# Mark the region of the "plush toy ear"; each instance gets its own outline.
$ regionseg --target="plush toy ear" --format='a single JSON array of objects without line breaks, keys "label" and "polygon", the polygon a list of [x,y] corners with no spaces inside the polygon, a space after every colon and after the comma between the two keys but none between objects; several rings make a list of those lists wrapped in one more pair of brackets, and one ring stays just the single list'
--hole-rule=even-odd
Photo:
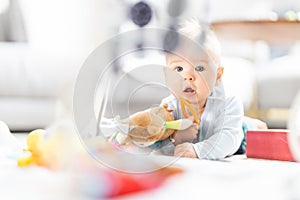
[{"label": "plush toy ear", "polygon": [[147,128],[149,134],[150,133],[152,135],[158,135],[158,139],[160,135],[162,130],[162,127],[154,126],[152,125]]},{"label": "plush toy ear", "polygon": [[160,133],[162,129],[163,131],[164,125],[164,120],[165,122],[164,118],[163,118],[157,113],[151,113],[151,124],[148,126],[148,130],[151,135],[161,134]]},{"label": "plush toy ear", "polygon": [[130,120],[133,126],[134,125],[144,127],[149,126],[151,123],[151,116],[149,111],[141,111],[143,112],[138,112],[131,116],[130,119]]},{"label": "plush toy ear", "polygon": [[168,105],[169,104],[165,103],[161,106],[165,109],[168,109]]},{"label": "plush toy ear", "polygon": [[168,112],[173,112],[175,110],[171,109],[168,109],[168,105],[169,104],[165,103],[161,106]]}]

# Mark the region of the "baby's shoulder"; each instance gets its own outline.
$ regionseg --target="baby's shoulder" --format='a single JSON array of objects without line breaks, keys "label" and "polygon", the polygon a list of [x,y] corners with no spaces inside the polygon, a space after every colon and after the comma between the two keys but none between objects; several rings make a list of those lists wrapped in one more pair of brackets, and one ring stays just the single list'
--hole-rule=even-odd
[{"label": "baby's shoulder", "polygon": [[240,97],[238,96],[234,96],[235,95],[231,96],[227,96],[225,99],[225,109],[228,111],[236,112],[238,113],[242,113],[243,111],[244,110],[242,101]]},{"label": "baby's shoulder", "polygon": [[209,98],[209,100],[207,100],[211,103],[208,103],[209,107],[214,107],[214,109],[219,110],[225,110],[223,109],[230,110],[243,110],[243,106],[242,101],[240,97],[235,95],[229,95],[231,96],[227,96],[219,98]]},{"label": "baby's shoulder", "polygon": [[225,100],[226,105],[237,104],[242,104],[242,100],[239,96],[235,95],[229,95],[231,96],[227,96],[226,95]]}]

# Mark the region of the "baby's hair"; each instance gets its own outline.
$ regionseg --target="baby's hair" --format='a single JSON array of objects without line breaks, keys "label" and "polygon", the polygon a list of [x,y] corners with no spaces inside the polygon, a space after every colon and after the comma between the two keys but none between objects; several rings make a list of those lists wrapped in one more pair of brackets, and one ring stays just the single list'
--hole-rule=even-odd
[{"label": "baby's hair", "polygon": [[208,26],[208,25],[202,23],[198,20],[194,19],[190,19],[185,21],[180,24],[179,23],[178,31],[180,34],[200,44],[204,51],[212,58],[215,63],[215,64],[220,65],[221,50],[221,46],[215,34]]}]

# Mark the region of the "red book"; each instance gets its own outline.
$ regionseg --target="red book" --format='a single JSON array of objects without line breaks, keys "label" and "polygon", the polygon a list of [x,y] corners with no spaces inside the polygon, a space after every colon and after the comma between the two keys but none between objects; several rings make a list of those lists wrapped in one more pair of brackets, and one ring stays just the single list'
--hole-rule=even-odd
[{"label": "red book", "polygon": [[247,132],[247,136],[246,138],[247,142],[246,149],[246,154],[248,158],[252,158],[269,159],[274,160],[291,161],[295,161],[295,160],[292,154],[289,146],[288,141],[287,135],[289,131],[288,130],[274,129],[271,129],[267,130],[252,130]]}]

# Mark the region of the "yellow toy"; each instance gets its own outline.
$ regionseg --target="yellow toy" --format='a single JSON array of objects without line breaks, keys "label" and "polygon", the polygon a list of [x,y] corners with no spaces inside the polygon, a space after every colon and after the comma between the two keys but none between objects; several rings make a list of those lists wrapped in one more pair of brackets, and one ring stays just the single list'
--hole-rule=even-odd
[{"label": "yellow toy", "polygon": [[35,164],[39,166],[44,166],[49,168],[54,169],[58,168],[60,166],[63,152],[62,147],[62,134],[57,133],[59,132],[55,132],[50,136],[46,135],[46,131],[42,129],[38,129],[29,133],[28,137],[27,138],[27,144],[28,148],[23,151],[25,151],[30,153],[31,154],[27,157],[18,159],[18,166],[26,166],[31,164]]}]

